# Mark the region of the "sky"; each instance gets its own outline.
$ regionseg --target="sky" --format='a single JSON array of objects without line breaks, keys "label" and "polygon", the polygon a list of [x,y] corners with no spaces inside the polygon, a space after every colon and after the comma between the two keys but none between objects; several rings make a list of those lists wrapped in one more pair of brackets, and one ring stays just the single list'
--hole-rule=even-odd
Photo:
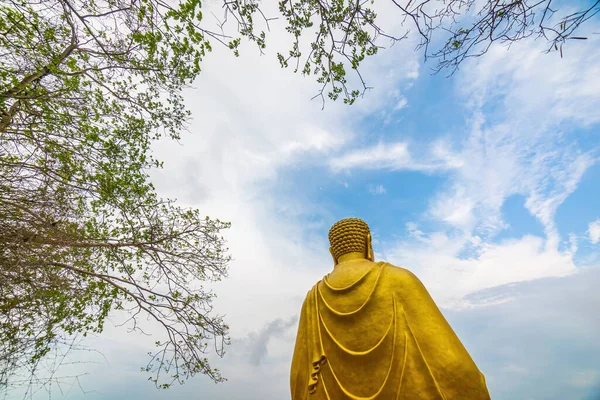
[{"label": "sky", "polygon": [[[466,61],[454,75],[433,74],[410,38],[382,52],[364,65],[363,74],[372,89],[352,106],[312,99],[319,86],[312,80],[280,68],[274,53],[288,38],[272,34],[265,56],[247,44],[238,58],[218,47],[204,62],[202,75],[184,95],[194,118],[179,142],[160,142],[154,148],[155,155],[166,163],[164,169],[151,174],[159,193],[233,225],[224,233],[232,258],[228,279],[210,286],[217,295],[215,309],[231,327],[232,342],[223,358],[210,358],[229,381],[216,385],[201,375],[166,392],[156,390],[140,370],[157,337],[145,337],[109,325],[103,335],[85,342],[102,353],[79,354],[75,368],[88,374],[53,390],[52,398],[85,399],[289,399],[289,370],[301,304],[309,288],[333,268],[326,235],[331,225],[342,218],[359,217],[370,225],[376,258],[409,269],[421,279],[486,378],[493,400],[600,400],[600,313],[600,153],[600,35],[591,34],[589,40],[569,42],[562,59],[557,53],[544,54],[545,42],[529,40],[516,43],[510,48],[494,45],[484,57]],[[587,24],[588,32],[600,32],[598,17]],[[41,391],[32,398],[49,396]]]}]

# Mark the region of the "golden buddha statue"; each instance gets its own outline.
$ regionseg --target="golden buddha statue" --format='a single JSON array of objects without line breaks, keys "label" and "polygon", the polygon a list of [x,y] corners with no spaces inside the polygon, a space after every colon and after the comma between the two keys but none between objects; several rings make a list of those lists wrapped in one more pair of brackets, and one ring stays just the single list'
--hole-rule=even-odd
[{"label": "golden buddha statue", "polygon": [[484,377],[418,278],[408,270],[383,262],[374,262],[369,226],[361,219],[349,218],[335,223],[329,232],[330,250],[334,260],[334,269],[311,289],[303,303],[291,369],[291,400],[323,399],[386,400],[490,400]]}]

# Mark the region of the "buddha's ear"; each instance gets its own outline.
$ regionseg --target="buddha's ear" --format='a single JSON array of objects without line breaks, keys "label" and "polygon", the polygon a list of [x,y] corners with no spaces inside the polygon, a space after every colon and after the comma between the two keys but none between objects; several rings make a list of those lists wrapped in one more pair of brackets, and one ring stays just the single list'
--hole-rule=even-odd
[{"label": "buddha's ear", "polygon": [[372,238],[370,232],[366,237],[366,241],[365,245],[366,249],[366,257],[368,260],[373,262],[374,260],[374,256],[372,246]]},{"label": "buddha's ear", "polygon": [[336,266],[338,263],[336,258],[333,252],[333,250],[331,246],[329,249],[330,253],[332,256],[334,262],[334,266]]}]

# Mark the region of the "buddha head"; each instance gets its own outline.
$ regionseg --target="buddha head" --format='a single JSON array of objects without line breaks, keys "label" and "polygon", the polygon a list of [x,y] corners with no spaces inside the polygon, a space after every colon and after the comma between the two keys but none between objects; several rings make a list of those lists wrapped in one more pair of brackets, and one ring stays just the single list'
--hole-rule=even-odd
[{"label": "buddha head", "polygon": [[338,265],[338,259],[343,255],[349,253],[359,253],[363,254],[365,259],[374,261],[371,236],[369,227],[363,220],[356,218],[346,218],[335,223],[331,228],[329,232],[330,252],[334,260],[334,265]]}]

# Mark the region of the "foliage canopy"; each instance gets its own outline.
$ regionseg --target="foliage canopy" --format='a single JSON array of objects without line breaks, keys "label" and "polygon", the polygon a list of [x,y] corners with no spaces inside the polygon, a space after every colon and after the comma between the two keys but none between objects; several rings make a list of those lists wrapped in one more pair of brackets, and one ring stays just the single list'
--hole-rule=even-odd
[{"label": "foliage canopy", "polygon": [[[220,231],[230,225],[201,215],[198,210],[180,208],[171,201],[159,198],[148,178],[148,169],[162,165],[149,154],[151,142],[163,136],[176,139],[188,118],[180,90],[198,75],[200,60],[210,48],[207,38],[210,34],[194,27],[200,16],[198,1],[187,1],[174,8],[151,1],[16,1],[0,6],[0,45],[2,61],[0,68],[0,290],[0,375],[5,382],[16,367],[34,366],[61,337],[101,331],[110,310],[128,308],[134,329],[141,317],[150,317],[163,328],[166,340],[157,342],[146,369],[159,387],[167,387],[174,380],[181,380],[200,372],[219,382],[223,378],[211,367],[204,356],[209,340],[215,340],[219,354],[227,340],[227,328],[221,317],[211,315],[212,294],[201,287],[202,280],[218,280],[226,275],[227,254]],[[160,374],[168,376],[167,383],[158,383]]]}]

